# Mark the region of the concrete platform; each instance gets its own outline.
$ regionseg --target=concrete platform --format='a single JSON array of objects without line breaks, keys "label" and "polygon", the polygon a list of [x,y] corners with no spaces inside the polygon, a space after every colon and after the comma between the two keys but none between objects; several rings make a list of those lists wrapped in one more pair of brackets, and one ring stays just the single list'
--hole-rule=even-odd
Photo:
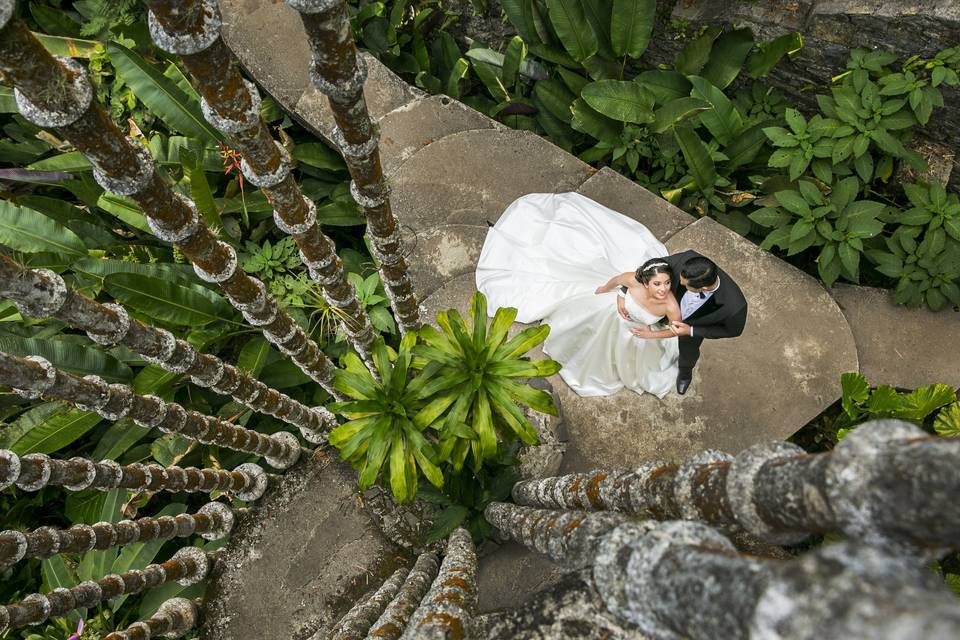
[{"label": "concrete platform", "polygon": [[942,383],[960,389],[960,314],[951,310],[932,312],[924,308],[912,310],[894,303],[891,292],[875,288],[839,284],[828,290],[846,317],[854,336],[860,360],[860,371],[873,386],[883,384],[909,389],[931,384]]}]

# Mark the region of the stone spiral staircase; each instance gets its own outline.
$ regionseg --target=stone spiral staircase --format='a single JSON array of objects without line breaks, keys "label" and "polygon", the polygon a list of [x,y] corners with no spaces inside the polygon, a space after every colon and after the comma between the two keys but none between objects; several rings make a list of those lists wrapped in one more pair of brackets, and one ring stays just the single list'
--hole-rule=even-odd
[{"label": "stone spiral staircase", "polygon": [[[644,223],[673,252],[693,248],[716,259],[740,283],[752,306],[747,332],[738,340],[707,343],[689,395],[662,400],[623,392],[609,399],[579,398],[562,384],[553,384],[564,414],[563,472],[629,467],[647,459],[678,459],[707,447],[735,453],[759,442],[786,438],[839,397],[838,382],[841,372],[861,370],[873,381],[911,387],[936,382],[960,383],[953,367],[929,340],[905,338],[904,353],[893,362],[886,327],[907,321],[947,340],[960,334],[952,314],[924,314],[896,309],[884,294],[859,287],[838,287],[828,292],[815,280],[709,219],[696,219],[609,169],[596,170],[532,133],[513,130],[446,96],[430,96],[406,84],[372,57],[365,56],[369,71],[365,91],[367,106],[381,129],[380,155],[390,185],[393,210],[403,226],[408,263],[425,318],[450,307],[465,310],[474,289],[474,270],[487,230],[512,200],[525,193],[576,191]],[[316,461],[325,471],[300,471],[288,476],[275,499],[265,498],[261,516],[233,537],[211,604],[215,615],[205,629],[205,638],[231,638],[256,629],[273,629],[279,637],[307,637],[310,631],[333,623],[332,609],[389,577],[402,550],[394,548],[356,508],[351,478],[329,460]],[[225,39],[250,75],[295,118],[327,140],[334,122],[325,96],[312,87],[307,74],[310,52],[296,13],[285,4],[252,0],[221,0]],[[511,607],[562,577],[557,566],[509,541],[496,549],[480,549],[479,611]],[[385,558],[381,566],[368,565],[373,557]]]},{"label": "stone spiral staircase", "polygon": [[[416,613],[404,637],[431,637],[429,627],[445,638],[480,593],[479,612],[516,606],[558,580],[560,569],[528,551],[533,546],[567,567],[589,565],[596,545],[616,551],[625,512],[635,517],[648,512],[711,521],[723,526],[749,524],[752,512],[719,488],[727,474],[743,476],[744,491],[765,462],[789,459],[796,451],[747,449],[752,445],[787,436],[834,400],[839,373],[857,369],[865,346],[877,347],[873,337],[847,321],[841,306],[813,280],[707,219],[695,220],[609,170],[597,171],[532,134],[512,131],[446,97],[428,97],[402,83],[371,59],[371,76],[366,88],[368,103],[382,130],[382,156],[393,187],[392,203],[404,229],[414,283],[426,317],[449,307],[464,309],[473,290],[473,268],[488,227],[515,196],[538,191],[577,191],[643,222],[674,251],[695,248],[718,259],[741,284],[751,300],[752,323],[742,339],[710,348],[698,370],[693,394],[664,401],[628,394],[605,399],[579,399],[560,384],[554,386],[565,413],[564,472],[635,467],[637,461],[688,459],[681,467],[661,462],[644,470],[569,477],[543,496],[532,489],[524,507],[500,505],[487,517],[518,543],[485,550],[477,572],[471,543],[462,531],[452,536],[442,565],[425,553],[409,574],[411,550],[394,545],[376,519],[392,519],[389,529],[418,524],[374,494],[356,495],[353,474],[320,448],[311,455],[290,437],[265,438],[171,407],[150,396],[134,397],[117,385],[75,380],[51,369],[48,361],[4,359],[4,366],[30,382],[18,388],[24,395],[66,393],[70,384],[88,394],[84,403],[107,417],[127,413],[150,427],[183,414],[178,429],[202,442],[228,439],[242,450],[266,454],[271,465],[290,469],[281,479],[256,469],[230,472],[116,465],[1,453],[0,482],[31,490],[46,484],[176,490],[193,481],[197,490],[215,490],[214,480],[257,502],[249,511],[215,507],[181,519],[144,519],[137,524],[80,526],[68,531],[5,532],[0,551],[11,557],[45,557],[61,549],[82,550],[124,544],[127,537],[159,539],[202,533],[220,537],[233,527],[230,545],[213,557],[189,546],[168,562],[0,607],[0,614],[20,624],[172,580],[199,581],[212,565],[202,631],[203,638],[309,638],[349,631],[364,635],[379,614],[371,602],[397,603],[410,583],[424,588],[439,567],[431,592],[435,607]],[[329,135],[331,120],[324,97],[307,87],[307,51],[297,15],[283,3],[221,1],[226,38],[258,83],[320,135]],[[196,612],[185,600],[162,609],[150,623],[138,623],[114,638],[143,638],[182,627]],[[893,460],[901,464],[955,459],[956,449],[924,442]],[[722,557],[733,549],[710,532],[677,527],[678,544],[701,542]],[[48,296],[49,316],[75,297],[56,277],[35,275]],[[789,582],[777,571],[736,559],[729,570]],[[169,350],[149,345],[165,364],[192,351],[171,337]],[[857,516],[838,507],[835,525],[859,534]],[[535,508],[611,509],[612,513],[583,517],[577,512],[528,512]],[[489,630],[500,624],[503,638],[518,626],[507,616],[488,618]],[[656,478],[667,478],[653,502],[643,502]],[[635,539],[659,535],[652,526],[627,530]],[[598,491],[561,498],[587,480]],[[844,493],[817,486],[830,500],[851,502]],[[940,598],[937,605],[951,621],[958,613]],[[798,482],[822,482],[818,467]],[[943,544],[937,530],[920,544]],[[728,453],[746,449],[740,468]],[[637,631],[625,630],[622,637],[640,637]],[[91,337],[111,337],[88,328]],[[130,319],[114,341],[125,337]],[[225,373],[221,363],[214,390]],[[857,564],[851,573],[867,576]]]}]

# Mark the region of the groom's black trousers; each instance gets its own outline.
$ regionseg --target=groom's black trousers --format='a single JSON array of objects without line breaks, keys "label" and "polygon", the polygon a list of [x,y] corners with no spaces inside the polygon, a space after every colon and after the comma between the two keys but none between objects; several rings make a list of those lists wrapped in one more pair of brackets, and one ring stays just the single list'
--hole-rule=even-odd
[{"label": "groom's black trousers", "polygon": [[678,337],[679,351],[678,367],[681,374],[690,374],[697,362],[700,356],[700,348],[704,338],[699,336],[682,336]]}]

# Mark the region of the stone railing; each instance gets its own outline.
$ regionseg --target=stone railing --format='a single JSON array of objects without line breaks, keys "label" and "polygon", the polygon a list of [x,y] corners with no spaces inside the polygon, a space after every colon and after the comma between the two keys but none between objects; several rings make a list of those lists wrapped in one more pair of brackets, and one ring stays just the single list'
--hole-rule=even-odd
[{"label": "stone railing", "polygon": [[[83,69],[69,59],[54,58],[16,15],[14,0],[0,0],[0,75],[13,86],[17,108],[25,119],[75,146],[93,164],[93,177],[107,192],[132,198],[145,214],[150,229],[160,240],[171,243],[190,260],[199,279],[218,285],[245,319],[334,398],[341,399],[331,380],[335,366],[312,339],[273,299],[262,282],[242,271],[235,248],[217,238],[200,217],[195,204],[174,192],[156,169],[147,148],[120,131],[97,101]],[[273,206],[276,226],[294,237],[311,278],[321,285],[326,301],[336,308],[352,345],[368,364],[375,334],[329,238],[319,229],[315,204],[305,197],[291,175],[290,155],[271,135],[259,115],[260,95],[253,84],[242,79],[233,55],[221,41],[218,3],[210,0],[148,0],[150,34],[159,48],[181,57],[201,93],[204,117],[228,137],[242,155],[244,177],[262,189]],[[310,407],[254,379],[215,356],[201,353],[168,331],[139,322],[119,304],[102,304],[73,291],[55,271],[28,269],[0,255],[0,296],[12,299],[25,317],[56,319],[82,331],[98,345],[126,347],[169,372],[188,375],[193,383],[229,397],[248,409],[275,417],[298,429],[307,442],[321,444],[338,421],[325,407]],[[419,318],[379,162],[377,133],[366,111],[362,93],[365,71],[358,63],[342,2],[300,2],[296,3],[315,38],[317,64],[312,76],[317,87],[329,94],[340,125],[340,147],[354,178],[353,192],[367,214],[374,253],[403,331],[418,328]],[[136,424],[203,443],[258,456],[277,469],[289,469],[309,453],[291,432],[261,433],[92,376],[79,377],[58,369],[42,357],[0,353],[0,382],[26,399],[60,400],[113,422],[128,417]],[[270,480],[257,464],[245,463],[232,470],[94,461],[79,456],[66,460],[0,449],[0,490],[12,485],[26,492],[57,485],[68,491],[124,489],[137,492],[217,492],[248,502],[260,499]],[[76,554],[199,535],[210,540],[227,536],[244,510],[213,501],[194,513],[26,531],[0,530],[0,566],[61,553]],[[27,597],[17,603],[0,606],[0,633],[175,580],[186,584],[206,579],[211,558],[199,548],[186,546],[166,562]],[[379,598],[390,608],[374,607],[373,620],[385,632],[402,629],[437,572],[437,557],[428,554],[408,573],[398,573]],[[180,598],[167,601],[152,617],[109,635],[112,640],[182,635],[198,622],[197,604]],[[323,57],[329,44],[336,43],[336,55]]]}]

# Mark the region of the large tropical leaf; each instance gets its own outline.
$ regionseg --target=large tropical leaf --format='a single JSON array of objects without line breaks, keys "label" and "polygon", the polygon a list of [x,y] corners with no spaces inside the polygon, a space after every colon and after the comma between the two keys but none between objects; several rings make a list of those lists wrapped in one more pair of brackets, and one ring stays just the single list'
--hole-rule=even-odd
[{"label": "large tropical leaf", "polygon": [[649,129],[655,133],[663,133],[675,125],[697,114],[712,108],[711,104],[698,98],[690,97],[681,97],[668,102],[654,112],[654,119]]},{"label": "large tropical leaf", "polygon": [[216,321],[231,320],[234,314],[231,307],[221,296],[201,286],[186,286],[153,277],[127,273],[114,273],[104,278],[104,287],[115,299],[152,318],[174,324],[190,326],[202,326]]},{"label": "large tropical leaf", "polygon": [[724,93],[704,78],[697,76],[688,76],[693,86],[692,96],[705,101],[712,105],[713,109],[700,115],[699,120],[721,144],[726,145],[735,140],[743,128],[743,121],[739,111]]},{"label": "large tropical leaf", "polygon": [[703,68],[700,75],[712,84],[720,89],[724,89],[732,83],[740,72],[747,57],[753,46],[753,35],[749,27],[726,32],[715,41],[711,50],[709,60]]},{"label": "large tropical leaf", "polygon": [[897,412],[897,417],[909,420],[921,421],[938,409],[957,401],[957,393],[950,385],[940,384],[935,384],[918,388],[902,397],[902,406]]},{"label": "large tropical leaf", "polygon": [[761,45],[760,50],[752,55],[747,61],[746,68],[749,75],[753,78],[759,78],[767,75],[774,66],[785,56],[795,56],[803,46],[803,38],[800,33],[794,32],[781,36],[770,42]]},{"label": "large tropical leaf", "polygon": [[88,432],[101,421],[101,417],[92,412],[84,411],[64,405],[61,411],[54,414],[49,418],[26,433],[9,447],[19,455],[25,455],[31,453],[41,453],[48,454],[56,452],[74,442]]},{"label": "large tropical leaf", "polygon": [[547,0],[548,13],[550,21],[553,25],[564,47],[573,59],[581,62],[597,53],[598,49],[598,43],[597,38],[586,19],[581,3],[577,0]]},{"label": "large tropical leaf", "polygon": [[550,114],[565,123],[569,124],[573,116],[571,108],[577,97],[569,90],[565,84],[555,79],[548,79],[537,82],[534,87],[534,94],[539,99]]},{"label": "large tropical leaf", "polygon": [[613,7],[610,25],[610,34],[613,51],[618,56],[628,55],[632,58],[639,58],[647,48],[655,21],[656,7],[656,0],[613,0]]},{"label": "large tropical leaf", "polygon": [[224,140],[223,135],[205,121],[200,109],[199,102],[187,94],[173,81],[144,60],[140,55],[116,42],[111,42],[106,45],[107,53],[119,75],[133,90],[136,95],[150,110],[173,130],[210,142],[219,142]]},{"label": "large tropical leaf", "polygon": [[613,141],[617,140],[623,128],[622,122],[611,119],[599,113],[587,104],[582,98],[577,98],[570,107],[572,115],[571,126],[574,130],[587,134],[600,141]]},{"label": "large tropical leaf", "polygon": [[671,100],[689,96],[691,88],[691,84],[683,74],[673,70],[656,70],[644,71],[633,80],[644,85],[653,96],[658,104],[663,104]]},{"label": "large tropical leaf", "polygon": [[[115,548],[110,548],[100,551],[91,551],[84,554],[77,568],[77,575],[80,581],[97,580],[107,575],[116,559],[118,553]],[[122,517],[122,507],[127,495],[127,489],[115,489],[103,494],[103,501],[97,521],[114,523],[119,521]]]},{"label": "large tropical leaf", "polygon": [[716,179],[716,168],[707,148],[698,135],[688,123],[680,123],[674,127],[673,131],[692,175],[699,189],[706,194],[712,193]]},{"label": "large tropical leaf", "polygon": [[617,121],[646,124],[654,121],[653,109],[655,98],[642,84],[630,81],[602,80],[587,84],[583,89],[581,95],[588,105],[602,115]]},{"label": "large tropical leaf", "polygon": [[50,252],[75,257],[85,256],[87,252],[84,242],[74,233],[58,222],[34,210],[17,206],[6,200],[0,200],[0,243],[18,251],[29,253]]},{"label": "large tropical leaf", "polygon": [[675,59],[674,66],[676,70],[685,75],[692,75],[699,74],[708,62],[714,42],[722,32],[722,26],[716,25],[709,25],[702,34],[693,40],[682,49]]},{"label": "large tropical leaf", "polygon": [[129,381],[133,376],[131,369],[113,356],[96,348],[85,346],[77,343],[57,340],[8,336],[0,338],[0,351],[19,356],[37,355],[45,358],[58,368],[77,375],[98,375],[111,382]]},{"label": "large tropical leaf", "polygon": [[147,233],[152,234],[145,215],[140,208],[132,199],[106,192],[104,192],[99,197],[97,201],[97,207],[119,219],[131,227]]}]

